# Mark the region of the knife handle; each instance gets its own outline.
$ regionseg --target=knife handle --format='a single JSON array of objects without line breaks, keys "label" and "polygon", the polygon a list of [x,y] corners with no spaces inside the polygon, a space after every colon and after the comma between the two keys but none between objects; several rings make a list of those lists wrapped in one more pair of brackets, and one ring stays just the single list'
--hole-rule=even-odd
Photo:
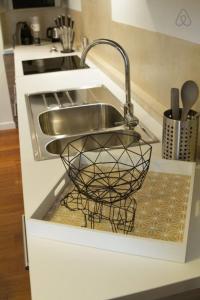
[{"label": "knife handle", "polygon": [[172,115],[172,119],[176,120],[180,120],[179,109],[179,89],[177,88],[171,88],[171,105]]},{"label": "knife handle", "polygon": [[60,16],[62,17],[62,23],[64,27],[66,25],[65,20],[65,15]]},{"label": "knife handle", "polygon": [[56,27],[59,27],[58,19],[54,19],[54,20]]},{"label": "knife handle", "polygon": [[71,28],[73,31],[74,27],[74,20],[71,20]]},{"label": "knife handle", "polygon": [[71,27],[71,16],[69,14],[67,17],[67,27]]},{"label": "knife handle", "polygon": [[59,27],[62,27],[62,20],[61,16],[58,16],[58,19]]}]

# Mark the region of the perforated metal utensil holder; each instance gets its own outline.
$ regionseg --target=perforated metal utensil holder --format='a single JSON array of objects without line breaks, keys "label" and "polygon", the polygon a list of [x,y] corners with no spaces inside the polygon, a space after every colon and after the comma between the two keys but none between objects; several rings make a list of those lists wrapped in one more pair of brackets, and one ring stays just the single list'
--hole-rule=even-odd
[{"label": "perforated metal utensil holder", "polygon": [[[170,159],[188,161],[195,161],[196,159],[197,146],[198,134],[198,126],[199,118],[194,118],[197,112],[190,110],[188,117],[186,121],[176,120],[172,119],[172,114],[171,110],[164,111],[163,123],[163,127],[162,150],[162,157],[166,159]],[[182,109],[180,109],[180,114],[181,116]]]}]

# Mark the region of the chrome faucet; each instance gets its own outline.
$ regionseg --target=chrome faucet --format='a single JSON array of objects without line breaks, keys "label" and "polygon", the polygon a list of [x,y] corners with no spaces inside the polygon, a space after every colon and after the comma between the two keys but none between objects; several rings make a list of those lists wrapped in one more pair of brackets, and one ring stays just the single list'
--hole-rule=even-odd
[{"label": "chrome faucet", "polygon": [[104,44],[112,46],[119,51],[123,58],[125,67],[125,85],[126,101],[124,107],[124,118],[125,124],[130,128],[128,129],[133,129],[138,123],[137,119],[134,119],[133,110],[133,104],[131,103],[131,99],[130,78],[130,65],[128,56],[124,49],[116,42],[112,40],[106,39],[99,39],[95,40],[84,49],[81,58],[80,66],[81,64],[82,68],[85,64],[86,57],[90,49],[97,45]]}]

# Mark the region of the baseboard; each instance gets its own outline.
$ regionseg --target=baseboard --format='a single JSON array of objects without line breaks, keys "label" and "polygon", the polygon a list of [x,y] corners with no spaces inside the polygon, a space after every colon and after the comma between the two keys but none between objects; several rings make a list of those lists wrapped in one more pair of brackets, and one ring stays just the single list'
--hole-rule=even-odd
[{"label": "baseboard", "polygon": [[16,122],[13,121],[9,122],[1,122],[0,125],[0,130],[12,129],[16,128],[15,123]]}]

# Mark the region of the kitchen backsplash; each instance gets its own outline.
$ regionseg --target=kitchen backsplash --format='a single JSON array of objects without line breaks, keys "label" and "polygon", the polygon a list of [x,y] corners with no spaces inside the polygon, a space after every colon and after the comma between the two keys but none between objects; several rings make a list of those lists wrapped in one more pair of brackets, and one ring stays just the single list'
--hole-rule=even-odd
[{"label": "kitchen backsplash", "polygon": [[[112,21],[111,0],[82,0],[82,12],[71,10],[70,14],[74,15],[80,27],[79,31],[80,35],[89,37],[89,41],[99,38],[109,38],[118,41],[125,49],[129,55],[131,66],[131,74],[133,95],[135,91],[135,98],[161,122],[163,111],[169,107],[170,91],[170,87],[181,87],[184,81],[191,79],[195,81],[200,85],[200,61],[199,57],[200,49],[200,45],[161,33],[124,24],[118,22]],[[123,65],[117,51],[107,47],[99,46],[90,52],[96,61],[96,58],[102,67],[119,83],[123,84],[124,80],[123,74],[124,72]],[[195,109],[200,110],[200,100],[198,102]]]}]

